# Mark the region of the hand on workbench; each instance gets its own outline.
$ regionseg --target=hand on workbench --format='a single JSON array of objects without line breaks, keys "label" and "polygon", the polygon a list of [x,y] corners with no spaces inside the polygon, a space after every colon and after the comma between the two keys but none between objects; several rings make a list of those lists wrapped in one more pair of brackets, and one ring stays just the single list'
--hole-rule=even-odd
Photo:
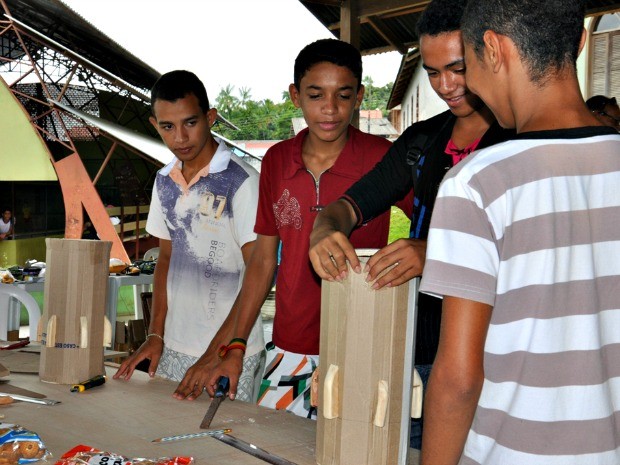
[{"label": "hand on workbench", "polygon": [[113,377],[115,379],[123,378],[125,381],[130,379],[137,365],[142,361],[146,359],[150,360],[148,371],[150,377],[154,377],[163,349],[163,340],[157,337],[149,337],[134,353],[123,362]]},{"label": "hand on workbench", "polygon": [[215,394],[215,390],[220,377],[224,376],[229,378],[229,388],[228,395],[231,401],[235,399],[239,380],[243,367],[243,352],[236,350],[227,353],[225,357],[209,374],[206,385],[207,392],[212,398]]},{"label": "hand on workbench", "polygon": [[174,397],[180,400],[194,400],[202,394],[207,386],[207,381],[211,372],[220,362],[219,358],[216,352],[207,350],[196,362],[196,363],[189,368],[173,394]]},{"label": "hand on workbench", "polygon": [[426,254],[426,240],[412,239],[400,239],[382,248],[369,259],[363,271],[368,272],[367,281],[371,282],[386,269],[393,265],[395,265],[392,269],[373,284],[373,289],[379,289],[385,286],[391,287],[399,285],[417,276],[421,276],[424,265]]}]

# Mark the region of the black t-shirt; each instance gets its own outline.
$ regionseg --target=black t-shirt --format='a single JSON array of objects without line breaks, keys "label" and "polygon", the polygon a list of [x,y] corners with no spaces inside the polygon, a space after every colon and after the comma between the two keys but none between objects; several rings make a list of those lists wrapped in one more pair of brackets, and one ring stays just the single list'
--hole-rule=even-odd
[{"label": "black t-shirt", "polygon": [[[452,167],[452,157],[444,152],[451,137],[456,118],[449,110],[427,120],[413,124],[397,139],[380,162],[369,172],[344,193],[343,197],[351,202],[358,216],[358,224],[363,224],[387,210],[397,201],[402,199],[414,186],[412,166],[407,163],[407,154],[411,145],[417,141],[417,134],[422,131],[428,138],[416,170],[417,180],[410,234],[410,238],[427,239],[430,226],[431,215],[440,184],[448,169]],[[438,347],[442,300],[425,294],[419,294],[416,334],[415,365],[432,364]],[[478,149],[490,146],[514,137],[514,130],[504,130],[495,122],[483,136],[478,145]]]}]

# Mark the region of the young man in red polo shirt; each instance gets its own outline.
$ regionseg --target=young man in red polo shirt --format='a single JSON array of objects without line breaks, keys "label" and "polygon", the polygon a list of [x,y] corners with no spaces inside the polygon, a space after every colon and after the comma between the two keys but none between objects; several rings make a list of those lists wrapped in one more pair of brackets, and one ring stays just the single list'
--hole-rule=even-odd
[{"label": "young man in red polo shirt", "polygon": [[[266,368],[258,401],[260,405],[291,411],[301,416],[312,418],[316,411],[310,406],[309,391],[312,373],[318,364],[320,324],[320,279],[313,271],[308,257],[309,237],[316,215],[324,206],[338,198],[381,159],[391,145],[387,140],[361,132],[350,124],[354,113],[362,102],[364,89],[361,83],[362,63],[359,51],[348,43],[333,39],[325,39],[309,44],[299,54],[295,62],[294,82],[289,89],[293,103],[300,108],[309,127],[295,137],[273,146],[264,157],[261,169],[259,204],[255,228],[258,238],[245,277],[238,305],[236,338],[246,338],[271,287],[278,257],[278,246],[282,243],[281,256],[276,285],[276,309],[272,344],[268,347]],[[355,233],[351,238],[356,247],[379,248],[387,243],[390,212],[386,212]],[[206,386],[210,393],[213,385],[221,375],[229,376],[231,399],[236,391],[242,360],[243,350],[231,350],[212,374]],[[411,209],[412,200],[409,196],[408,202]]]}]

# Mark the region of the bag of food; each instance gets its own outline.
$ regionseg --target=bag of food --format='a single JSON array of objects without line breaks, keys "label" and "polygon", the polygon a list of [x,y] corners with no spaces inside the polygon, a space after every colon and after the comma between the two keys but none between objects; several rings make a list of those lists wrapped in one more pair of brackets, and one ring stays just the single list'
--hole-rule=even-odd
[{"label": "bag of food", "polygon": [[126,269],[128,265],[124,262],[121,260],[117,258],[111,258],[109,262],[109,272],[112,273],[120,274],[121,273]]},{"label": "bag of food", "polygon": [[6,270],[0,270],[0,282],[4,284],[11,284],[15,282],[15,278],[11,272],[12,271]]},{"label": "bag of food", "polygon": [[189,465],[193,463],[193,457],[165,457],[153,459],[141,458],[127,458],[120,455],[102,451],[85,445],[78,445],[63,455],[59,461],[54,465],[103,465],[107,464],[122,465]]},{"label": "bag of food", "polygon": [[36,433],[29,431],[18,425],[5,423],[0,423],[0,465],[8,465],[27,464],[48,459],[51,455],[47,450],[39,437]]}]

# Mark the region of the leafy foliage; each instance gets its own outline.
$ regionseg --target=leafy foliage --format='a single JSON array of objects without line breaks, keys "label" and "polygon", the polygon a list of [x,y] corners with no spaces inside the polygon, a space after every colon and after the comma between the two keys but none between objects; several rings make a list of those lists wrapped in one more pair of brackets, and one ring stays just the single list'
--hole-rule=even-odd
[{"label": "leafy foliage", "polygon": [[398,239],[403,238],[409,238],[409,233],[411,221],[403,212],[400,208],[396,207],[392,207],[390,217],[390,225],[389,230],[388,243],[391,243]]},{"label": "leafy foliage", "polygon": [[[236,126],[240,130],[233,130],[220,125],[214,129],[225,137],[234,140],[283,140],[293,136],[291,119],[303,116],[301,110],[294,106],[287,91],[282,92],[282,102],[276,103],[269,99],[259,101],[251,100],[251,89],[242,87],[236,93],[233,85],[229,84],[220,90],[214,105],[220,114]],[[385,115],[392,84],[390,83],[382,87],[374,87],[372,80],[368,75],[363,81],[366,89],[362,109],[381,109]]]},{"label": "leafy foliage", "polygon": [[365,93],[362,105],[362,109],[367,110],[372,110],[381,109],[383,116],[387,116],[387,105],[393,85],[393,83],[389,83],[382,87],[375,87],[372,79],[369,75],[363,78],[363,83],[365,87]]}]

